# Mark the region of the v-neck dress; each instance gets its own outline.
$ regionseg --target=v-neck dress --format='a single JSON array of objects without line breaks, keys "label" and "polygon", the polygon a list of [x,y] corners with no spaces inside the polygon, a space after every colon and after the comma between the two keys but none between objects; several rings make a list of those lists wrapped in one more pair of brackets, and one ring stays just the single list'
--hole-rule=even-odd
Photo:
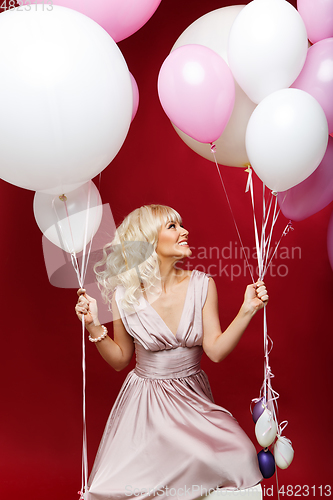
[{"label": "v-neck dress", "polygon": [[203,335],[202,310],[207,296],[209,276],[199,271],[193,271],[190,277],[183,310],[176,335],[168,327],[152,306],[142,297],[135,313],[126,315],[120,305],[125,290],[119,287],[116,292],[116,300],[126,330],[134,338],[136,357],[136,366],[127,376],[111,411],[99,448],[89,480],[89,500],[111,500],[167,498],[192,500],[215,488],[238,489],[249,488],[262,480],[254,445],[231,414],[225,409],[215,404],[206,374],[200,368]]}]

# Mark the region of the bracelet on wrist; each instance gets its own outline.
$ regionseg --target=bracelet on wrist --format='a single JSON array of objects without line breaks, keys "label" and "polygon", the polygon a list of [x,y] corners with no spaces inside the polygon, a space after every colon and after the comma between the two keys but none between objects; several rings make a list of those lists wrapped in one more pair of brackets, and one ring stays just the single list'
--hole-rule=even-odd
[{"label": "bracelet on wrist", "polygon": [[102,327],[103,331],[102,335],[96,338],[90,336],[89,334],[88,340],[94,343],[98,342],[102,340],[107,336],[108,332],[107,328],[103,325],[99,325]]}]

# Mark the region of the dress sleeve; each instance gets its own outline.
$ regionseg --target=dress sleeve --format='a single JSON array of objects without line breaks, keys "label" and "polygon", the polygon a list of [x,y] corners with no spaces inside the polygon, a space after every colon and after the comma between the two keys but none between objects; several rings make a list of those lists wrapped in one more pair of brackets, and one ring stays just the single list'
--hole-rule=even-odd
[{"label": "dress sleeve", "polygon": [[208,292],[209,279],[212,277],[210,275],[203,273],[203,277],[202,296],[202,309],[204,306],[207,298]]}]

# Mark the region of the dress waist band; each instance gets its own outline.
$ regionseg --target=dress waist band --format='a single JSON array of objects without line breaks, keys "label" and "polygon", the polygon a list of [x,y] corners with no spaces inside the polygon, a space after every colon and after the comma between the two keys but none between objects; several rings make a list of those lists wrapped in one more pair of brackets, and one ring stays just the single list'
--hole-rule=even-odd
[{"label": "dress waist band", "polygon": [[193,375],[201,370],[200,365],[203,350],[202,346],[184,347],[179,347],[174,349],[154,351],[145,350],[142,345],[135,343],[136,357],[136,365],[134,372],[140,377],[156,379],[181,378]]}]

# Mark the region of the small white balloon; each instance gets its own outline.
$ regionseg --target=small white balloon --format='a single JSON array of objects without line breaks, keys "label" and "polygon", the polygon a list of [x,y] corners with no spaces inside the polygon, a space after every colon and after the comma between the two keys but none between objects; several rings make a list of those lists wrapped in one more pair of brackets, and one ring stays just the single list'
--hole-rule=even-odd
[{"label": "small white balloon", "polygon": [[277,426],[271,412],[266,408],[257,421],[255,427],[255,432],[258,443],[264,448],[270,446],[273,442],[276,436],[277,432]]},{"label": "small white balloon", "polygon": [[65,194],[56,195],[39,192],[35,192],[34,203],[34,215],[38,226],[43,233],[51,242],[69,253],[78,253],[83,250],[96,233],[101,222],[103,211],[101,198],[97,188],[93,182],[90,181],[77,189]]},{"label": "small white balloon", "polygon": [[277,90],[289,87],[301,71],[306,59],[308,43],[305,25],[300,15],[292,5],[284,0],[252,0],[238,15],[231,29],[229,38],[228,53],[229,64],[234,77],[251,100],[258,103],[269,94]]},{"label": "small white balloon", "polygon": [[326,151],[328,139],[328,127],[325,113],[317,101],[309,93],[296,89],[283,89],[269,95],[256,107],[249,120],[246,133],[246,149],[251,165],[264,184],[276,192],[285,191],[306,179],[318,167]]},{"label": "small white balloon", "polygon": [[274,446],[274,454],[275,462],[278,467],[282,469],[286,469],[291,463],[293,459],[294,455],[294,451],[290,440],[283,436],[279,436]]}]

